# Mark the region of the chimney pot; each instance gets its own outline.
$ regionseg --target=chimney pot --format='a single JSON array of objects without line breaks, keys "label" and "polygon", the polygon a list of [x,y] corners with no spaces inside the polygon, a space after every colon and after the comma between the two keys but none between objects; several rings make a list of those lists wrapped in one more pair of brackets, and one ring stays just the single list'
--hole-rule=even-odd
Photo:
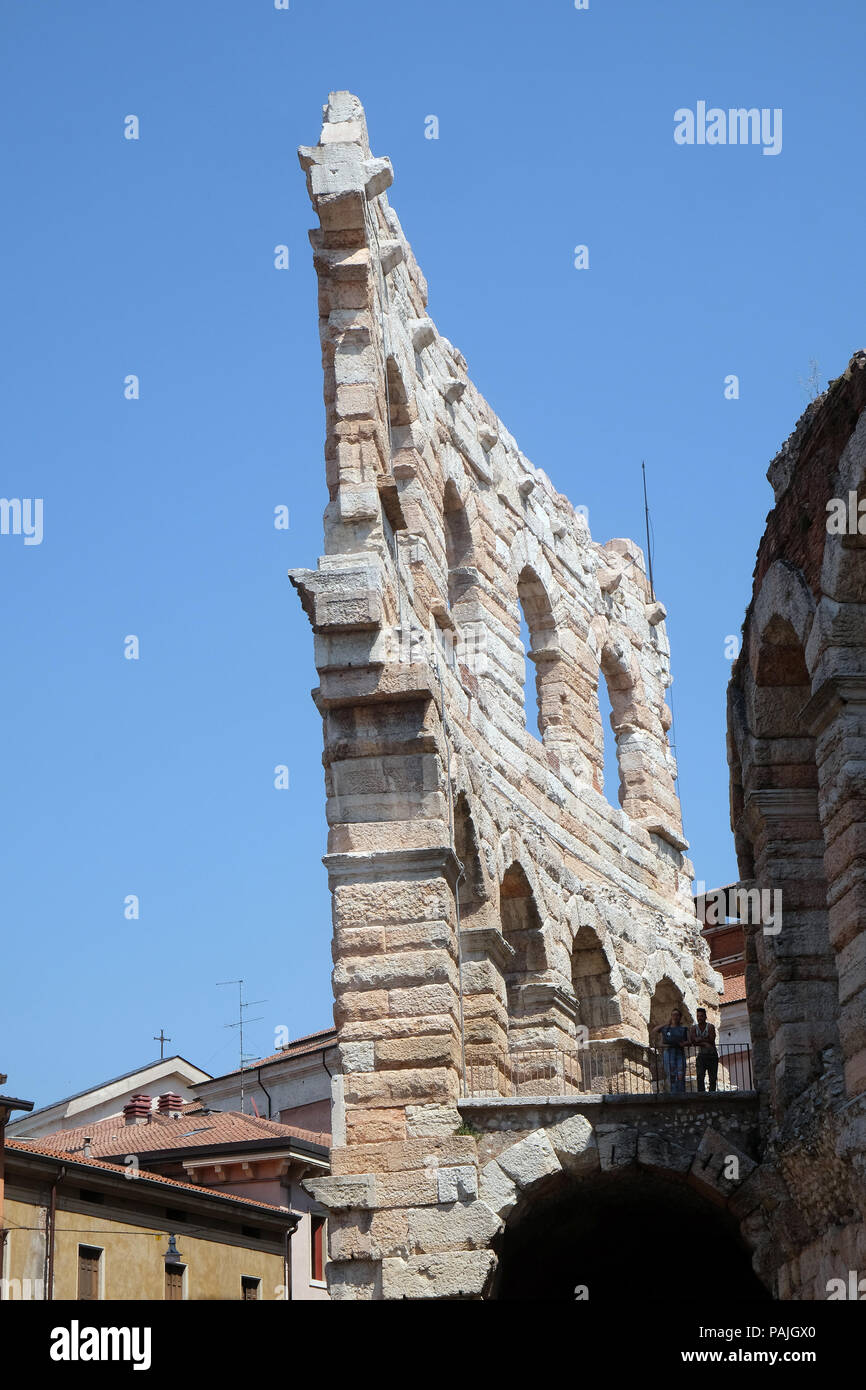
[{"label": "chimney pot", "polygon": [[152,1109],[152,1100],[149,1094],[140,1093],[132,1096],[123,1108],[123,1113],[126,1124],[138,1124],[147,1123]]},{"label": "chimney pot", "polygon": [[159,1096],[157,1104],[159,1114],[171,1118],[177,1118],[182,1114],[183,1100],[179,1094],[170,1092]]}]

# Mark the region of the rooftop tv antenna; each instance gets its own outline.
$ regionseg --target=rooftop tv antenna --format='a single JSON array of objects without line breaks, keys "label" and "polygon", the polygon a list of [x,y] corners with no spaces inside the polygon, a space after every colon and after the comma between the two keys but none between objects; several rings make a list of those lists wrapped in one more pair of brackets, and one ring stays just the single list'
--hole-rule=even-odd
[{"label": "rooftop tv antenna", "polygon": [[255,1060],[257,1053],[244,1054],[243,1036],[244,1024],[260,1021],[263,1016],[253,1019],[245,1019],[245,1009],[268,1001],[245,1001],[243,997],[244,980],[242,979],[222,982],[216,982],[218,986],[237,984],[239,992],[238,1013],[238,1020],[223,1026],[230,1028],[238,1028],[239,1032],[240,1110],[243,1114],[245,1093],[244,1078],[245,1062]]}]

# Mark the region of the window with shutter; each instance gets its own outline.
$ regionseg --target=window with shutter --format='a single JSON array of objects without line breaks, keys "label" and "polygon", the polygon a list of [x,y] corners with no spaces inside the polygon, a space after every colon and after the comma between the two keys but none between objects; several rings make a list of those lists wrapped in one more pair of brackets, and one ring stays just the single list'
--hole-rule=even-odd
[{"label": "window with shutter", "polygon": [[324,1271],[325,1259],[324,1242],[326,1222],[326,1218],[318,1215],[312,1215],[310,1219],[310,1279],[315,1282],[324,1282]]},{"label": "window with shutter", "polygon": [[185,1267],[183,1264],[171,1263],[166,1263],[165,1270],[165,1299],[169,1301],[183,1300],[183,1283]]},{"label": "window with shutter", "polygon": [[99,1283],[100,1263],[102,1252],[100,1248],[78,1245],[78,1299],[88,1301],[99,1301]]}]

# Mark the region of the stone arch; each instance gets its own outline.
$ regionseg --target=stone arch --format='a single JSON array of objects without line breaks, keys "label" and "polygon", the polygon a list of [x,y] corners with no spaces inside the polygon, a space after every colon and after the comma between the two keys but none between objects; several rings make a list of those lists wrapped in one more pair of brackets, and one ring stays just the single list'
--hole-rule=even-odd
[{"label": "stone arch", "polygon": [[[560,693],[556,668],[559,656],[556,624],[549,595],[536,571],[527,563],[517,577],[517,597],[529,634],[529,648],[525,654],[526,660],[534,663],[537,710],[537,726],[539,735],[543,741],[549,728],[561,722]],[[527,698],[524,687],[524,703]]]},{"label": "stone arch", "polygon": [[754,878],[754,848],[744,829],[743,816],[745,801],[743,777],[744,748],[748,736],[743,689],[732,679],[727,692],[727,736],[726,740],[730,785],[730,821],[734,835],[736,856],[740,878],[749,881]]},{"label": "stone arch", "polygon": [[454,801],[454,848],[458,859],[463,866],[463,874],[457,888],[462,926],[467,927],[474,925],[475,919],[481,916],[491,897],[486,878],[477,831],[467,795],[461,790]]},{"label": "stone arch", "polygon": [[[628,804],[632,799],[634,776],[639,772],[640,750],[633,750],[631,759],[627,760],[628,742],[636,728],[635,709],[639,676],[631,654],[622,642],[614,641],[609,632],[600,650],[596,695],[601,720],[600,683],[605,682],[611,710],[610,722],[616,741],[616,769],[618,776],[617,800],[621,808],[628,813]],[[597,790],[603,790],[610,771],[605,765],[603,731],[600,750],[601,766],[597,773]],[[613,802],[613,796],[607,798]]]},{"label": "stone arch", "polygon": [[755,1061],[759,1088],[768,1090],[778,1118],[821,1073],[830,1057],[840,1066],[837,1014],[839,985],[828,925],[824,834],[819,803],[819,772],[813,721],[809,713],[813,682],[806,654],[815,619],[815,600],[800,570],[782,560],[767,569],[748,621],[748,664],[738,663],[737,678],[741,692],[742,813],[734,829],[749,848],[740,856],[753,864],[754,886],[762,897],[761,921],[743,923],[752,971],[747,970],[747,1001],[756,1048]]},{"label": "stone arch", "polygon": [[[527,661],[534,664],[538,735],[547,751],[586,780],[589,776],[589,759],[584,727],[586,702],[589,694],[585,659],[579,660],[573,601],[568,599],[553,573],[539,540],[525,528],[515,535],[509,555],[509,574],[512,584],[512,636],[524,658],[523,664],[511,663],[511,685],[519,710],[519,718],[528,726],[527,714],[529,681]],[[529,642],[521,643],[520,622],[521,612],[525,618]]]},{"label": "stone arch", "polygon": [[536,575],[544,589],[557,626],[561,615],[560,611],[563,602],[561,590],[541,545],[532,533],[524,529],[517,532],[512,543],[509,558],[509,572],[512,582],[516,588],[521,572],[528,567]]},{"label": "stone arch", "polygon": [[[741,1271],[749,1270],[749,1254],[767,1244],[767,1230],[760,1206],[760,1188],[751,1194],[748,1181],[756,1171],[755,1162],[724,1134],[708,1125],[693,1135],[675,1127],[668,1130],[662,1114],[647,1128],[631,1122],[604,1125],[600,1132],[582,1113],[573,1113],[508,1145],[482,1168],[479,1178],[479,1199],[492,1214],[490,1238],[502,1261],[507,1259],[507,1236],[535,1210],[557,1200],[560,1192],[592,1205],[604,1186],[615,1203],[632,1187],[649,1186],[665,1199],[667,1183],[669,1198],[676,1203],[676,1193],[692,1192],[685,1204],[700,1218],[703,1213],[728,1211],[718,1229],[729,1232],[742,1251]],[[637,1206],[642,1217],[656,1205],[643,1194]],[[495,1297],[502,1280],[501,1268],[487,1295]],[[751,1284],[753,1298],[766,1298],[766,1290]],[[739,1160],[733,1171],[729,1161],[732,1154]]]},{"label": "stone arch", "polygon": [[681,987],[672,980],[670,974],[665,973],[657,982],[651,993],[648,1024],[650,1033],[658,1025],[667,1022],[673,1009],[678,1008],[683,1012],[683,1025],[688,1026],[694,1021],[695,1004],[690,1008]]},{"label": "stone arch", "polygon": [[[840,535],[826,534],[821,574],[821,588],[824,595],[837,603],[863,605],[866,601],[866,495],[866,413],[863,413],[841,456],[830,490],[831,496],[847,504],[849,531]],[[857,532],[850,530],[850,522],[857,518]],[[854,494],[854,517],[851,516],[851,494]],[[858,645],[865,639],[858,637]]]},{"label": "stone arch", "polygon": [[866,1094],[866,856],[853,825],[863,820],[862,750],[866,726],[866,683],[863,678],[866,643],[866,414],[864,410],[842,453],[830,492],[845,506],[847,527],[843,533],[826,533],[821,568],[821,596],[806,652],[812,674],[813,697],[809,711],[815,737],[827,885],[827,924],[837,963],[839,999],[839,1033],[844,1057],[846,1090],[849,1095]]},{"label": "stone arch", "polygon": [[509,982],[515,985],[524,981],[527,977],[540,975],[546,969],[547,961],[542,917],[528,877],[520,861],[515,859],[507,868],[500,884],[500,919],[503,936],[515,953],[513,966],[509,973]]},{"label": "stone arch", "polygon": [[[669,810],[676,805],[667,734],[669,712],[665,706],[660,710],[650,707],[636,654],[630,641],[607,619],[598,615],[591,626],[589,648],[598,663],[593,694],[594,716],[594,742],[592,754],[592,778],[594,787],[632,819],[642,820],[655,806]],[[610,725],[616,741],[616,769],[618,784],[615,796],[608,784],[614,769],[606,765],[604,740],[602,686],[606,689],[610,705]]]},{"label": "stone arch", "polygon": [[783,624],[787,624],[786,633],[793,632],[793,640],[805,653],[814,620],[816,607],[814,598],[801,571],[784,560],[777,560],[768,569],[761,583],[748,621],[749,643],[749,668],[754,672],[757,667],[762,644],[778,644],[778,633]]},{"label": "stone arch", "polygon": [[[749,614],[746,627],[746,649],[737,662],[728,698],[731,739],[729,762],[740,778],[732,783],[732,817],[742,878],[750,879],[755,871],[755,792],[817,784],[812,734],[803,726],[801,715],[811,693],[811,674],[805,654],[815,622],[816,604],[802,571],[780,558],[767,569]],[[757,740],[768,741],[758,762],[755,757]],[[804,748],[809,756],[794,769],[792,758],[802,755]],[[753,803],[749,817],[744,814],[748,802]],[[769,740],[776,741],[769,759]],[[781,741],[788,740],[787,752]]]},{"label": "stone arch", "polygon": [[502,876],[499,898],[500,925],[504,943],[511,954],[503,972],[507,995],[509,1042],[510,1052],[527,1052],[574,1051],[575,1007],[572,994],[557,981],[551,963],[553,921],[543,916],[543,899],[532,888],[537,879],[528,860],[513,858]]},{"label": "stone arch", "polygon": [[630,642],[616,639],[612,636],[603,646],[600,661],[601,678],[606,680],[611,706],[611,723],[616,739],[617,765],[620,777],[619,800],[623,810],[633,820],[658,819],[681,834],[680,810],[675,785],[676,766],[668,737],[673,715],[661,694],[656,704],[650,703],[637,654]]},{"label": "stone arch", "polygon": [[659,951],[648,956],[644,968],[642,984],[641,1011],[650,1030],[661,1022],[666,1022],[672,1007],[676,1006],[682,1008],[684,1015],[684,1023],[691,1025],[700,1002],[693,981],[687,978],[676,962],[668,953]]},{"label": "stone arch", "polygon": [[417,408],[412,391],[407,383],[407,375],[395,353],[389,353],[386,359],[386,383],[390,426],[395,427],[407,426],[417,419]]},{"label": "stone arch", "polygon": [[444,485],[442,499],[442,511],[447,577],[448,605],[453,608],[467,597],[467,592],[478,580],[476,547],[472,524],[467,507],[454,477],[448,477]]},{"label": "stone arch", "polygon": [[[643,1135],[639,1126],[626,1122],[597,1132],[594,1123],[578,1111],[514,1141],[503,1149],[480,1170],[478,1197],[502,1220],[511,1214],[522,1195],[531,1193],[562,1172],[577,1176],[588,1176],[612,1166],[621,1169],[634,1165],[657,1167],[668,1165],[672,1174],[687,1175],[705,1193],[727,1201],[754,1173],[757,1163],[734,1142],[709,1125],[692,1140],[692,1164],[683,1163],[688,1153],[678,1152],[678,1142],[654,1131]],[[735,1177],[726,1175],[732,1170],[721,1160],[731,1153],[739,1158]]]},{"label": "stone arch", "polygon": [[589,926],[582,926],[576,934],[572,949],[572,986],[579,1009],[578,1022],[588,1029],[591,1038],[618,1037],[622,1021],[621,1008],[611,981],[610,963],[598,934]]},{"label": "stone arch", "polygon": [[497,846],[496,857],[497,878],[500,884],[509,868],[516,862],[525,876],[543,923],[554,914],[531,851],[521,835],[519,829],[512,827],[501,835]]},{"label": "stone arch", "polygon": [[610,939],[597,911],[584,904],[582,909],[574,899],[569,911],[571,929],[570,968],[571,984],[578,1007],[577,1024],[589,1029],[590,1039],[620,1036],[623,1021],[619,993],[622,988],[622,978]]}]

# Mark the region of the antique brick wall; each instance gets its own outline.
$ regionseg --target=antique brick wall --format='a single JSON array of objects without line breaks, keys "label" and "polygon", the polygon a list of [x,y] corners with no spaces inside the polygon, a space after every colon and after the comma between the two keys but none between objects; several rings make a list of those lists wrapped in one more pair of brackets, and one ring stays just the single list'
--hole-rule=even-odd
[{"label": "antique brick wall", "polygon": [[[466,360],[427,317],[427,285],[385,192],[393,180],[389,160],[372,156],[358,98],[340,91],[327,102],[320,142],[299,152],[319,226],[310,234],[318,280],[326,423],[325,546],[316,570],[291,572],[314,631],[329,827],[327,866],[333,899],[335,1020],[339,1030],[340,1075],[335,1079],[333,1175],[314,1190],[332,1210],[329,1279],[333,1297],[480,1297],[488,1289],[501,1217],[479,1195],[477,1142],[461,1129],[458,1101],[475,1069],[504,1078],[511,1057],[538,1049],[568,1057],[589,1039],[647,1039],[648,1029],[681,1000],[689,1022],[700,1004],[716,1017],[720,987],[695,918],[668,731],[670,669],[664,607],[650,594],[641,551],[631,540],[592,541],[585,520],[528,459],[469,379]],[[620,810],[606,801],[598,686],[607,681],[618,752]],[[526,662],[520,638],[521,607],[531,636]]]},{"label": "antique brick wall", "polygon": [[[866,353],[860,352],[804,415],[768,471],[776,499],[758,550],[753,595],[744,623],[742,651],[731,676],[728,727],[732,819],[742,878],[782,896],[781,930],[754,923],[746,927],[746,984],[756,1072],[764,1113],[764,1157],[753,1186],[766,1189],[755,1214],[758,1266],[783,1298],[827,1298],[828,1281],[859,1273],[866,1293],[866,742],[866,504],[860,530],[857,509],[866,492]],[[833,500],[844,502],[849,524],[839,531],[832,524]]]}]

